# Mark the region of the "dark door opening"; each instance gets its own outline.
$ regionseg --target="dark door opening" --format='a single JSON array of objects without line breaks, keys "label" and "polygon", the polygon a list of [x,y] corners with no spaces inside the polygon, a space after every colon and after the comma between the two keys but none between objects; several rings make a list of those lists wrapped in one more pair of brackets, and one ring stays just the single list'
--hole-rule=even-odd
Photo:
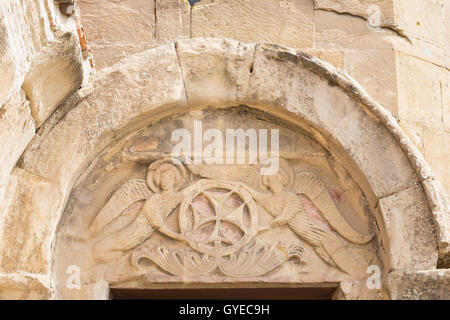
[{"label": "dark door opening", "polygon": [[111,299],[118,300],[136,299],[141,300],[331,300],[336,290],[336,286],[328,287],[310,287],[266,288],[219,288],[197,289],[190,288],[188,289],[111,289]]}]

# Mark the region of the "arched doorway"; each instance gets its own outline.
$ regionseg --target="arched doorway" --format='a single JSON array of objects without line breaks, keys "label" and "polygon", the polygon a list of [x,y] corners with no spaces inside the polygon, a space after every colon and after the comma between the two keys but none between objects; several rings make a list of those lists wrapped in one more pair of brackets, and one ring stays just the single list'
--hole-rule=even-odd
[{"label": "arched doorway", "polygon": [[[440,199],[429,196],[434,184],[426,165],[391,117],[352,81],[314,58],[282,48],[263,45],[245,44],[219,39],[191,39],[160,47],[138,54],[98,75],[91,89],[86,89],[67,103],[67,112],[42,134],[23,156],[23,174],[39,177],[29,183],[30,192],[23,191],[37,216],[30,215],[27,246],[15,246],[10,239],[9,248],[19,248],[3,255],[14,262],[36,260],[37,272],[48,273],[56,289],[55,298],[103,298],[108,287],[144,289],[154,284],[183,283],[259,283],[263,282],[305,284],[341,283],[341,291],[351,286],[352,297],[390,297],[385,279],[395,270],[427,270],[436,268],[439,245],[444,242],[438,219],[430,209],[437,210]],[[173,131],[181,128],[193,133],[196,120],[210,129],[280,130],[280,167],[284,169],[277,183],[251,173],[253,169],[234,166],[223,171],[191,166],[166,160],[171,145],[167,142]],[[164,208],[166,225],[143,219],[138,232],[122,233],[139,218],[145,205],[151,208]],[[33,200],[33,189],[51,196],[54,202],[44,205]],[[380,289],[367,286],[368,279],[375,271],[378,266],[382,285]],[[167,200],[161,197],[161,178],[167,170],[170,174]],[[209,215],[204,231],[198,231],[194,216]],[[80,272],[80,290],[67,287],[68,279]],[[221,239],[214,231],[218,224],[225,225]],[[38,229],[32,224],[37,221],[46,221],[46,226]],[[279,213],[286,213],[287,217],[272,224]],[[223,113],[224,122],[217,122],[217,113]],[[204,212],[197,215],[196,201]],[[273,194],[281,188],[282,192],[278,198]],[[127,241],[134,236],[140,241]],[[32,251],[37,242],[40,249]]]}]

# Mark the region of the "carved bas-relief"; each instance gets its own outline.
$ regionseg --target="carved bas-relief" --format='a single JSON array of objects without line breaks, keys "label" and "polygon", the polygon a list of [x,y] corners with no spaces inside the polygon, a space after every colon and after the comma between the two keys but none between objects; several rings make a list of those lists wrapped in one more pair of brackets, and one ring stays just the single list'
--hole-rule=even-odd
[{"label": "carved bas-relief", "polygon": [[[105,282],[111,287],[142,288],[180,283],[202,285],[239,282],[248,283],[305,284],[336,283],[347,280],[366,281],[369,266],[378,265],[377,246],[368,207],[356,183],[341,185],[342,180],[336,169],[337,161],[329,152],[312,139],[294,128],[283,127],[276,120],[249,110],[241,111],[233,108],[224,110],[203,110],[161,120],[135,132],[107,147],[82,176],[73,192],[60,228],[55,254],[66,258],[56,260],[55,271],[61,297],[72,297],[78,293],[65,287],[68,265],[80,266],[82,287],[89,291],[96,284]],[[261,175],[261,164],[210,164],[181,161],[171,156],[170,151],[173,146],[170,135],[174,129],[181,127],[191,131],[194,121],[200,121],[207,127],[224,131],[228,128],[280,128],[280,159],[277,174]],[[217,123],[213,115],[219,115],[223,121]]]},{"label": "carved bas-relief", "polygon": [[257,276],[262,276],[277,268],[291,257],[297,257],[301,262],[302,248],[298,246],[286,247],[279,245],[266,245],[259,243],[255,243],[254,236],[258,234],[257,208],[245,186],[230,182],[211,180],[202,180],[188,188],[179,210],[179,227],[182,233],[176,234],[163,231],[167,236],[178,239],[188,244],[189,248],[176,251],[167,250],[163,247],[151,248],[147,247],[139,248],[132,254],[132,264],[136,266],[141,258],[147,258],[172,275],[186,277],[196,277],[207,274],[218,268],[223,275],[234,277],[244,276],[248,277]]}]

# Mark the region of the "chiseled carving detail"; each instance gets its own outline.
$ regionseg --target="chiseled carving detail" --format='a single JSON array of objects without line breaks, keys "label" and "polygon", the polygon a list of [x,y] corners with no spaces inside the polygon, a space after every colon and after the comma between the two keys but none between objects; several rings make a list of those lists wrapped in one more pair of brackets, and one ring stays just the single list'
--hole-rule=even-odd
[{"label": "chiseled carving detail", "polygon": [[[373,236],[359,233],[343,217],[323,183],[313,173],[305,172],[296,175],[285,160],[281,162],[281,168],[275,176],[261,176],[258,170],[250,166],[186,165],[190,173],[201,179],[186,186],[186,168],[176,160],[167,158],[150,163],[145,180],[131,180],[117,190],[92,222],[90,228],[93,234],[97,233],[134,203],[144,201],[142,208],[133,222],[123,229],[99,241],[93,249],[96,260],[105,262],[113,260],[131,250],[131,264],[139,268],[141,259],[147,259],[169,274],[181,277],[197,277],[216,271],[227,277],[255,277],[265,275],[275,270],[294,257],[301,263],[307,263],[304,248],[299,244],[266,243],[257,237],[261,233],[286,225],[303,241],[311,246],[324,262],[350,275],[360,275],[365,273],[370,259],[370,253],[358,246],[370,242]],[[143,244],[156,232],[181,243],[176,249],[160,245]],[[258,219],[260,210],[264,210],[273,217],[269,224],[261,225]],[[165,221],[173,214],[177,216],[178,228],[170,227]],[[315,212],[311,207],[318,208]]]},{"label": "chiseled carving detail", "polygon": [[132,263],[137,266],[140,258],[146,258],[152,261],[165,271],[177,276],[191,277],[204,275],[218,268],[222,274],[232,277],[241,277],[262,276],[277,268],[285,262],[294,257],[302,261],[303,250],[300,246],[286,247],[280,245],[267,245],[255,244],[254,237],[258,232],[258,218],[257,209],[252,197],[245,186],[238,183],[213,180],[202,180],[185,190],[185,198],[181,203],[178,220],[180,232],[176,237],[187,243],[195,252],[190,249],[176,250],[172,251],[161,247],[147,247],[139,248],[133,253]]},{"label": "chiseled carving detail", "polygon": [[[256,201],[276,218],[271,222],[271,227],[279,226],[287,224],[298,236],[312,246],[317,254],[329,265],[336,267],[349,274],[363,274],[367,269],[367,254],[351,243],[358,244],[365,244],[372,240],[373,235],[363,235],[354,230],[342,216],[330,196],[327,190],[317,177],[310,173],[301,173],[296,176],[292,188],[293,192],[285,189],[290,185],[286,180],[286,176],[281,169],[278,175],[264,177],[262,181],[271,194],[255,192],[252,193]],[[320,215],[308,215],[305,205],[303,195],[311,200],[323,215],[325,222]],[[333,229],[341,236],[340,238]]]},{"label": "chiseled carving detail", "polygon": [[[371,241],[374,235],[361,234],[350,225],[341,214],[330,196],[328,191],[318,177],[311,173],[305,172],[294,176],[293,170],[289,166],[286,161],[281,161],[280,169],[276,175],[263,176],[258,180],[268,192],[259,192],[255,190],[258,186],[256,184],[257,179],[251,178],[245,181],[253,187],[248,189],[255,201],[268,211],[274,218],[268,228],[272,228],[287,225],[303,240],[312,246],[320,258],[329,265],[340,269],[350,275],[360,275],[366,272],[370,257],[368,253],[357,246],[359,244],[365,244]],[[209,168],[194,166],[190,166],[191,170],[205,177],[214,178],[222,176],[221,167],[208,166]],[[235,179],[244,176],[248,178],[257,175],[257,171],[248,166],[242,169],[244,174],[239,173],[239,167],[235,167]],[[317,207],[320,213],[311,215],[305,208],[310,200]],[[253,170],[253,175],[248,173]]]},{"label": "chiseled carving detail", "polygon": [[145,258],[151,260],[162,269],[175,276],[190,277],[196,277],[205,275],[217,269],[225,276],[234,277],[243,277],[247,278],[254,277],[263,276],[279,267],[291,258],[296,258],[299,262],[303,263],[303,251],[302,247],[294,245],[287,247],[280,245],[254,245],[239,252],[226,255],[219,251],[211,256],[206,254],[200,254],[188,248],[187,249],[169,250],[162,247],[150,247],[145,245],[133,251],[132,260],[132,264],[138,266],[139,260]]},{"label": "chiseled carving detail", "polygon": [[153,162],[148,168],[146,181],[140,180],[134,180],[127,183],[114,193],[111,198],[93,221],[90,227],[91,232],[95,234],[117,217],[124,212],[124,210],[137,201],[141,200],[145,200],[143,207],[134,221],[128,226],[119,232],[109,236],[97,243],[94,248],[94,254],[96,259],[104,262],[112,260],[121,256],[124,252],[135,248],[141,244],[152,235],[155,229],[170,237],[178,239],[178,235],[166,227],[164,219],[168,217],[183,198],[183,191],[178,191],[182,186],[185,174],[184,168],[178,161],[170,159],[163,159]]}]

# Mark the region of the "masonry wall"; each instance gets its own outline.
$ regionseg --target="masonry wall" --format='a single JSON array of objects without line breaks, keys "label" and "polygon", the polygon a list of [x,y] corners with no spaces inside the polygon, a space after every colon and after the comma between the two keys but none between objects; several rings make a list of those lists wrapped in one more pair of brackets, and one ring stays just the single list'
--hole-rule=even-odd
[{"label": "masonry wall", "polygon": [[[199,0],[192,6],[185,0],[78,0],[75,12],[70,16],[63,14],[56,0],[1,0],[0,5],[0,229],[2,229],[3,213],[9,202],[8,186],[15,183],[9,179],[14,166],[21,166],[20,157],[42,126],[51,125],[46,121],[70,95],[85,84],[93,71],[90,59],[92,53],[97,72],[134,53],[143,51],[175,39],[194,37],[226,37],[245,42],[266,42],[295,48],[313,54],[352,76],[379,102],[392,113],[434,170],[436,176],[450,194],[450,1],[446,0]],[[16,283],[40,282],[39,279],[19,275]],[[0,286],[9,286],[3,283],[0,269]],[[84,32],[91,52],[86,48]]]},{"label": "masonry wall", "polygon": [[267,42],[295,48],[313,54],[346,72],[360,82],[378,102],[391,111],[434,170],[437,177],[450,193],[450,107],[449,96],[450,70],[450,2],[443,0],[248,0],[200,0],[191,7],[187,1],[161,0],[128,0],[120,1],[102,0],[96,1],[78,0],[81,16],[95,61],[97,69],[102,69],[129,55],[177,38],[194,37],[226,37],[245,42]]},{"label": "masonry wall", "polygon": [[41,126],[52,113],[69,95],[78,90],[91,72],[89,61],[83,57],[76,20],[61,14],[57,3],[52,0],[5,0],[0,2],[0,144],[1,148],[0,157],[0,228],[2,221],[2,208],[6,206],[8,200],[5,196],[5,191],[9,181],[9,175],[22,153]]},{"label": "masonry wall", "polygon": [[[139,52],[174,39],[190,37],[226,37],[246,42],[268,42],[303,50],[325,60],[354,77],[386,108],[391,111],[434,170],[436,175],[449,193],[450,189],[450,70],[450,2],[443,0],[370,0],[346,1],[322,0],[199,0],[192,6],[185,0],[125,0],[121,1],[103,0],[79,0],[77,6],[98,71],[133,53]],[[0,121],[1,125],[0,140],[2,147],[10,152],[1,154],[0,169],[0,199],[2,199],[8,180],[9,173],[34,134],[61,102],[77,89],[90,72],[87,50],[80,45],[81,26],[75,15],[67,17],[58,10],[58,3],[52,0],[7,0],[0,3],[0,82]]]}]

